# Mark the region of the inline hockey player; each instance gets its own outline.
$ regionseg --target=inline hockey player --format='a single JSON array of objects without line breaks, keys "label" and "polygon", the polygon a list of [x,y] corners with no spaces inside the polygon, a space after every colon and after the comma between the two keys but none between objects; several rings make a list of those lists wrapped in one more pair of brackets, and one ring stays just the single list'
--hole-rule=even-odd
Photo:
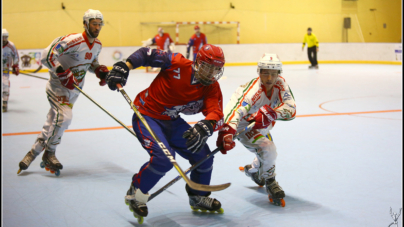
[{"label": "inline hockey player", "polygon": [[100,11],[90,9],[85,12],[83,19],[83,23],[85,31],[82,33],[75,33],[56,38],[43,52],[41,61],[43,65],[49,68],[50,78],[46,86],[47,97],[51,107],[48,113],[46,122],[31,149],[19,164],[20,169],[18,173],[22,170],[26,170],[34,159],[44,150],[41,166],[54,173],[58,176],[63,166],[55,156],[56,146],[60,144],[63,133],[68,127],[72,120],[72,109],[80,92],[74,86],[83,87],[87,71],[94,73],[101,81],[99,82],[100,86],[106,85],[105,78],[109,71],[106,66],[98,64],[98,57],[101,51],[102,46],[101,42],[97,39],[103,25],[103,16]]},{"label": "inline hockey player", "polygon": [[169,34],[164,32],[163,28],[159,27],[158,30],[158,34],[154,37],[144,41],[142,41],[143,45],[141,46],[146,47],[152,45],[157,45],[157,49],[166,51],[169,53],[173,53],[174,49],[175,49],[175,45]]},{"label": "inline hockey player", "polygon": [[205,34],[200,32],[200,28],[197,24],[194,28],[195,34],[192,35],[187,45],[187,49],[186,58],[189,59],[191,46],[192,47],[193,55],[193,59],[194,61],[199,50],[203,45],[207,44],[207,39],[205,35]]},{"label": "inline hockey player", "polygon": [[[296,114],[296,107],[293,95],[285,79],[281,76],[282,70],[282,64],[277,55],[265,53],[258,63],[258,77],[238,88],[232,96],[224,111],[224,119],[229,127],[224,127],[220,130],[217,142],[217,146],[231,147],[234,146],[233,137],[237,131],[240,131],[250,123],[255,121],[255,125],[251,130],[241,133],[238,137],[239,141],[250,151],[254,153],[256,156],[252,163],[242,168],[247,176],[260,186],[265,186],[269,196],[270,201],[276,205],[285,206],[284,200],[285,194],[283,190],[275,179],[275,163],[277,156],[276,147],[269,131],[275,126],[275,120],[289,121],[294,119]],[[224,149],[222,153],[227,153]]]},{"label": "inline hockey player", "polygon": [[[149,87],[139,93],[135,99],[134,104],[158,137],[175,158],[175,151],[184,158],[189,160],[191,166],[205,157],[211,152],[206,142],[215,130],[219,130],[223,126],[222,95],[218,80],[223,74],[225,59],[221,48],[216,46],[207,44],[203,46],[194,62],[187,59],[180,53],[171,54],[157,49],[141,48],[128,57],[127,62],[116,62],[107,77],[108,86],[112,90],[117,89],[116,84],[125,85],[129,74],[129,70],[143,66],[160,67],[161,70]],[[139,141],[149,154],[150,158],[133,177],[125,200],[141,223],[148,214],[146,203],[150,195],[148,193],[156,184],[173,166],[136,114],[132,118],[133,127]],[[209,197],[210,192],[198,191],[192,189],[186,184],[186,190],[189,197],[189,202],[193,210],[199,209],[222,213],[221,204],[218,200]],[[196,183],[209,185],[213,166],[213,159],[209,159],[191,172],[190,179]],[[199,121],[192,127],[178,115],[182,113],[191,116],[200,112],[204,113],[205,119]]]},{"label": "inline hockey player", "polygon": [[10,66],[12,69],[12,73],[16,75],[17,77],[19,74],[19,56],[16,48],[13,42],[12,42],[8,40],[9,34],[7,30],[6,29],[2,29],[2,37],[3,41],[2,42],[3,46],[2,51],[3,72],[2,81],[3,85],[2,100],[2,112],[7,112],[8,108],[8,102],[10,91],[10,82],[9,78],[10,72]]}]

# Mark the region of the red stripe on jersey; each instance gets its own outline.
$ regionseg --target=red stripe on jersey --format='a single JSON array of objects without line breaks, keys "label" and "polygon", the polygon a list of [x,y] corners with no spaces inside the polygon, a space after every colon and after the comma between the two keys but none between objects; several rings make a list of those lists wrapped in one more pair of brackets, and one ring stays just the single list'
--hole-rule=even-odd
[{"label": "red stripe on jersey", "polygon": [[260,78],[258,77],[247,91],[243,96],[243,98],[239,101],[239,105],[235,108],[231,116],[228,121],[229,123],[233,117],[234,117],[235,113],[239,107],[241,107],[242,104],[244,99],[245,99],[245,97],[248,93],[254,86],[256,83],[256,82],[260,80]]},{"label": "red stripe on jersey", "polygon": [[66,51],[70,48],[78,45],[82,43],[85,43],[85,41],[80,41],[82,42],[79,42],[71,46],[70,46],[64,50]]}]

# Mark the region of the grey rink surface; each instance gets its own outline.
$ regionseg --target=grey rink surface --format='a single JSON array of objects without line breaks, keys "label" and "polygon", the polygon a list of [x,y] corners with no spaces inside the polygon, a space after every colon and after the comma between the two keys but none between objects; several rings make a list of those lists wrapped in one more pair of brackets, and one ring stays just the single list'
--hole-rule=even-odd
[{"label": "grey rink surface", "polygon": [[[286,192],[286,206],[282,208],[270,204],[264,191],[237,169],[252,162],[254,155],[237,142],[236,147],[225,155],[218,153],[215,158],[211,184],[233,183],[229,188],[211,195],[222,203],[224,214],[206,214],[191,211],[183,179],[148,203],[149,213],[142,226],[387,226],[393,222],[390,212],[390,206],[396,214],[403,205],[402,172],[403,168],[402,127],[402,65],[342,64],[322,64],[318,70],[308,70],[306,65],[284,65],[283,75],[293,92],[297,107],[297,117],[292,121],[277,123],[271,133],[277,148],[277,180]],[[39,167],[41,156],[36,159],[27,170],[17,176],[18,164],[34,143],[37,134],[8,135],[12,133],[40,132],[50,106],[45,94],[46,81],[22,75],[17,76],[11,75],[11,87],[8,113],[2,113],[2,225],[7,226],[140,226],[123,201],[131,182],[131,178],[148,159],[148,155],[133,135],[123,129],[101,129],[119,125],[81,94],[73,109],[73,121],[68,129],[81,129],[81,131],[65,132],[56,154],[64,167],[59,178]],[[107,86],[101,88],[94,74],[88,72],[83,90],[126,125],[131,125],[132,111],[121,94],[109,90]],[[225,105],[237,87],[257,76],[255,66],[226,67],[220,83]],[[149,85],[156,75],[135,69],[130,75],[127,84],[124,88],[132,99]],[[179,174],[172,168],[149,193],[155,192]],[[183,116],[189,123],[203,119],[202,114],[192,116]],[[189,167],[189,163],[177,155],[177,161],[184,171]],[[211,150],[215,149],[217,133],[207,140]],[[403,226],[402,214],[398,220],[398,226]],[[37,76],[49,77],[47,73],[36,73]],[[98,129],[90,131],[84,129]]]}]

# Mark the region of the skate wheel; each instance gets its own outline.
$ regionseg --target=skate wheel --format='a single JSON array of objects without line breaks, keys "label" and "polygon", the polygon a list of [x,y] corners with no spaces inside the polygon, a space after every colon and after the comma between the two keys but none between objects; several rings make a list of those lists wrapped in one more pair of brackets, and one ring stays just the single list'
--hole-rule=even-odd
[{"label": "skate wheel", "polygon": [[281,207],[285,207],[286,203],[285,203],[284,199],[280,199],[281,205]]},{"label": "skate wheel", "polygon": [[40,163],[40,167],[43,168],[45,167],[45,165],[43,161]]},{"label": "skate wheel", "polygon": [[20,168],[17,173],[18,175],[21,171],[21,170]]},{"label": "skate wheel", "polygon": [[53,174],[56,172],[54,170],[50,170],[50,173]]},{"label": "skate wheel", "polygon": [[[137,220],[139,224],[143,224],[144,220],[145,219],[141,216],[137,216]],[[136,215],[135,216],[136,218]]]},{"label": "skate wheel", "polygon": [[47,167],[45,167],[45,170],[47,171],[51,170]]},{"label": "skate wheel", "polygon": [[190,206],[193,211],[198,211],[198,209],[197,209],[192,206]]},{"label": "skate wheel", "polygon": [[56,176],[59,176],[60,174],[60,170],[56,170],[55,173]]},{"label": "skate wheel", "polygon": [[223,208],[221,208],[218,210],[216,211],[220,214],[223,214],[224,212]]},{"label": "skate wheel", "polygon": [[240,166],[239,169],[241,172],[244,172],[244,167]]},{"label": "skate wheel", "polygon": [[262,185],[257,185],[261,188],[264,186]]},{"label": "skate wheel", "polygon": [[200,209],[202,213],[206,213],[208,211],[205,209]]}]

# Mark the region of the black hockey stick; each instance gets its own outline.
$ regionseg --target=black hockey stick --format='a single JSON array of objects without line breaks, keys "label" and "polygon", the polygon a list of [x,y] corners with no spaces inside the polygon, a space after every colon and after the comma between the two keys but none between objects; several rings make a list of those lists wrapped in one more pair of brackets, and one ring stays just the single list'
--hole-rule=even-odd
[{"label": "black hockey stick", "polygon": [[22,70],[25,71],[27,74],[27,72],[31,73],[35,73],[42,69],[42,63],[37,69],[31,72],[32,71]]},{"label": "black hockey stick", "polygon": [[[76,85],[74,83],[75,88],[77,89],[86,97],[96,105],[102,110],[115,120],[118,123],[122,126],[133,135],[136,137],[136,135],[134,131],[129,129],[129,128],[115,117],[109,112],[100,105],[83,91]],[[50,79],[46,78],[29,74],[21,72],[20,73],[24,75],[33,77],[45,80],[49,80]]]},{"label": "black hockey stick", "polygon": [[135,113],[152,136],[159,146],[163,151],[166,156],[173,165],[180,175],[192,189],[202,191],[218,191],[223,190],[227,188],[232,184],[228,183],[220,185],[204,185],[196,183],[190,180],[179,166],[178,164],[167,148],[165,147],[164,143],[162,143],[152,130],[142,115],[137,109],[127,94],[123,89],[121,84],[117,83],[116,85],[119,91],[124,97],[127,102],[131,106]]},{"label": "black hockey stick", "polygon": [[[199,161],[193,165],[185,171],[185,174],[187,174],[198,167],[199,166],[204,162],[213,156],[220,151],[221,147],[219,147],[217,148],[204,158]],[[160,189],[152,194],[149,198],[148,201],[152,200],[154,198],[170,187],[175,183],[181,179],[181,176],[178,176],[175,178]],[[255,124],[255,122],[254,122],[250,124],[245,128],[236,134],[233,138],[234,139],[236,139],[239,135],[245,131],[250,130]]]}]

